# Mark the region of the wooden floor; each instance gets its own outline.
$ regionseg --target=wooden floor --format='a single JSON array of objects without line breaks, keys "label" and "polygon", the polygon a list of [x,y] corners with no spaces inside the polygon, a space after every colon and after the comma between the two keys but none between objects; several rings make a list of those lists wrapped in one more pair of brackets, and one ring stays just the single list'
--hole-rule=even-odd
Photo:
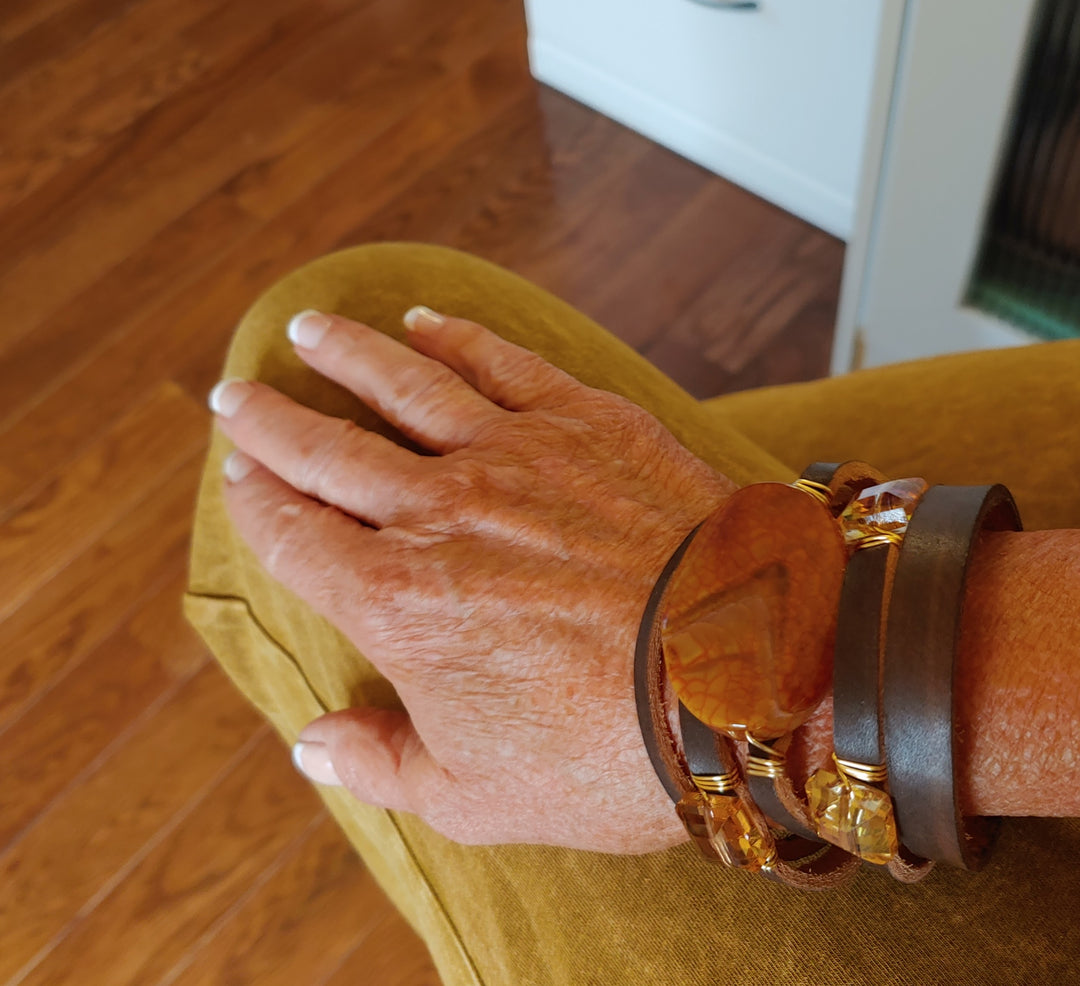
[{"label": "wooden floor", "polygon": [[824,373],[843,250],[838,242],[529,79],[518,0],[6,0],[0,20],[0,984],[95,986],[257,984],[420,986],[438,981],[428,960],[289,763],[286,750],[224,678],[179,613],[192,501],[210,423],[203,397],[216,379],[231,328],[255,295],[291,268],[325,251],[367,240],[410,238],[457,245],[519,270],[600,319],[699,395]]}]

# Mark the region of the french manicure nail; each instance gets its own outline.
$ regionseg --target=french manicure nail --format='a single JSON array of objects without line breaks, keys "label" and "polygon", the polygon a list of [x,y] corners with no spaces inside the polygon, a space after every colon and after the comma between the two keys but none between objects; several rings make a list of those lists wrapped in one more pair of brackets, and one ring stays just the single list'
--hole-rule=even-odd
[{"label": "french manicure nail", "polygon": [[238,483],[248,476],[256,464],[255,460],[241,451],[233,451],[225,460],[223,464],[223,472],[230,483]]},{"label": "french manicure nail", "polygon": [[307,349],[313,349],[317,347],[325,335],[331,324],[331,317],[314,309],[308,309],[300,312],[293,316],[288,325],[287,332],[288,338],[297,346]]},{"label": "french manicure nail", "polygon": [[415,306],[407,311],[403,317],[404,324],[411,331],[423,333],[437,330],[445,324],[445,317],[424,306]]},{"label": "french manicure nail", "polygon": [[323,743],[308,741],[297,741],[292,748],[292,761],[298,771],[310,780],[325,786],[343,786],[330,760],[327,746]]},{"label": "french manicure nail", "polygon": [[253,389],[250,383],[239,378],[227,378],[217,383],[210,393],[208,400],[211,410],[220,415],[227,418],[235,414],[251,394]]}]

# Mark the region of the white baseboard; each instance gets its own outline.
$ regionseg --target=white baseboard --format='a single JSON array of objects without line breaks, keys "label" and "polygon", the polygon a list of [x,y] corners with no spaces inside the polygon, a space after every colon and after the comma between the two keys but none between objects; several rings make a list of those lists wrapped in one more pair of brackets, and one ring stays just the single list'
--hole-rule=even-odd
[{"label": "white baseboard", "polygon": [[603,72],[576,57],[533,37],[529,42],[530,63],[534,77],[653,140],[845,241],[849,238],[853,224],[855,205],[852,197],[839,194],[777,160],[764,155],[734,138],[620,79]]}]

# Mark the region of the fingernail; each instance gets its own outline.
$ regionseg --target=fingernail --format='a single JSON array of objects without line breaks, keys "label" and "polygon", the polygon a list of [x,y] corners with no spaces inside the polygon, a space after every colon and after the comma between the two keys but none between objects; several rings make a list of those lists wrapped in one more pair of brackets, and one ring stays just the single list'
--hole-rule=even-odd
[{"label": "fingernail", "polygon": [[293,316],[288,325],[287,332],[288,338],[296,345],[302,348],[313,349],[317,347],[325,335],[331,324],[331,317],[314,309],[308,309],[300,312]]},{"label": "fingernail", "polygon": [[239,378],[229,378],[219,382],[211,391],[208,400],[211,410],[224,417],[230,417],[236,413],[253,391],[251,384]]},{"label": "fingernail", "polygon": [[297,741],[292,748],[292,761],[297,770],[311,781],[327,786],[343,786],[330,760],[327,746],[323,743],[307,741]]},{"label": "fingernail", "polygon": [[423,333],[437,330],[445,324],[445,317],[424,306],[415,306],[407,311],[403,317],[404,324],[411,331]]},{"label": "fingernail", "polygon": [[257,464],[255,460],[240,451],[233,451],[225,460],[223,464],[223,472],[229,482],[236,483],[247,477]]}]

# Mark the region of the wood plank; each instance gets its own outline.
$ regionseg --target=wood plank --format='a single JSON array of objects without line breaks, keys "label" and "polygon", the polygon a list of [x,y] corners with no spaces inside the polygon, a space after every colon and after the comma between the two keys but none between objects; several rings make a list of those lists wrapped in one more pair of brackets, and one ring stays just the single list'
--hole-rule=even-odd
[{"label": "wood plank", "polygon": [[157,590],[163,574],[180,569],[187,555],[192,512],[203,456],[201,450],[174,473],[161,476],[162,484],[55,576],[0,625],[0,733],[55,680],[83,660],[151,593]]},{"label": "wood plank", "polygon": [[18,979],[20,986],[85,986],[87,968],[110,986],[144,986],[164,976],[264,874],[278,856],[303,835],[323,811],[309,787],[297,789],[287,750],[278,737],[266,731],[248,755],[220,781],[172,831],[138,862],[125,879],[70,928]]},{"label": "wood plank", "polygon": [[[537,159],[544,159],[547,149],[543,100],[530,86],[519,94],[519,98],[489,119],[481,130],[434,155],[407,186],[397,189],[395,194],[384,206],[338,234],[340,243],[415,240],[454,245],[457,232],[476,215],[498,188],[515,183],[530,184],[520,175],[535,168]],[[575,116],[578,130],[588,127],[584,111],[572,104],[562,117]],[[551,201],[551,187],[537,193]]]},{"label": "wood plank", "polygon": [[[842,264],[842,244],[818,231],[808,230],[792,217],[780,215],[774,236],[731,260],[717,274],[707,288],[669,323],[663,337],[657,337],[641,351],[660,368],[685,367],[691,375],[687,387],[694,396],[707,397],[728,389],[807,378],[807,374],[828,372],[825,364],[806,366],[805,356],[790,362],[786,373],[782,359],[770,372],[760,362],[761,353],[769,352],[775,359],[785,348],[777,344],[782,335],[789,340],[811,331],[813,343],[796,351],[819,351],[823,333],[831,331]],[[758,364],[758,380],[744,373],[751,361]],[[697,370],[692,369],[689,353],[692,348],[697,353]]]},{"label": "wood plank", "polygon": [[[26,835],[0,859],[0,982],[5,982],[81,915],[92,911],[94,898],[106,888],[124,879],[125,868],[146,851],[167,825],[244,754],[244,746],[262,727],[262,720],[215,664],[207,664],[152,716],[143,720],[123,745],[42,812]],[[294,795],[304,800],[306,783],[296,775]]]},{"label": "wood plank", "polygon": [[[568,221],[575,221],[590,195],[633,165],[647,149],[637,136],[552,90],[533,91],[530,86],[518,104],[508,108],[481,131],[448,150],[377,213],[346,235],[355,240],[428,240],[462,248],[504,265],[517,267],[529,257],[539,257],[567,232]],[[521,236],[520,229],[529,229],[529,236]]]},{"label": "wood plank", "polygon": [[[47,242],[29,250],[0,277],[0,289],[9,316],[0,327],[0,348],[69,301],[69,292],[80,291],[163,228],[253,162],[282,153],[334,111],[335,101],[347,97],[349,67],[382,57],[387,28],[402,16],[416,16],[421,38],[433,25],[453,15],[453,9],[434,0],[370,0],[369,4],[347,14],[322,31],[316,44],[301,31],[286,36],[294,45],[306,41],[301,56],[281,62],[280,43],[264,45],[256,58],[246,58],[236,71],[158,107],[138,130],[137,143],[101,161],[91,154],[92,179],[71,192],[62,223],[36,210],[34,227],[51,226]],[[263,76],[255,86],[242,77],[261,70]],[[68,168],[65,184],[79,168]],[[244,141],[222,138],[243,133]],[[123,133],[117,138],[127,144],[131,136]],[[201,113],[191,119],[196,103]],[[163,130],[173,137],[163,141]]]},{"label": "wood plank", "polygon": [[[0,443],[5,429],[27,434],[16,418],[51,395],[64,403],[66,377],[107,348],[110,341],[137,327],[146,348],[153,346],[169,331],[169,305],[182,296],[198,277],[215,273],[220,255],[255,231],[258,224],[225,192],[215,192],[161,231],[149,243],[123,260],[30,332],[19,336],[0,357]],[[25,466],[17,470],[26,476],[41,467]],[[108,376],[107,368],[97,366],[92,372]],[[95,420],[101,421],[102,405],[97,404]]]},{"label": "wood plank", "polygon": [[77,0],[6,0],[0,8],[0,42],[8,43],[18,38],[23,34],[49,19],[63,15],[67,8],[71,7]]},{"label": "wood plank", "polygon": [[271,874],[166,976],[171,986],[213,986],[228,982],[258,984],[262,986],[294,986],[299,983],[317,984],[334,971],[351,952],[356,941],[367,936],[385,911],[384,895],[331,818],[327,815],[283,858],[277,860]]},{"label": "wood plank", "polygon": [[[196,58],[176,64],[171,56],[184,30],[210,10],[209,0],[192,0],[180,5],[164,0],[142,0],[123,9],[118,15],[94,26],[87,43],[76,48],[68,58],[43,61],[0,90],[5,108],[5,154],[0,166],[0,203],[6,204],[18,197],[12,190],[22,187],[32,172],[43,171],[45,177],[77,157],[80,144],[93,146],[95,131],[112,116],[120,128],[137,118],[146,98],[156,103],[155,91],[169,75],[178,74],[177,82],[182,86],[199,71]],[[126,80],[127,95],[119,94],[116,83]],[[132,87],[132,74],[137,73],[137,83]],[[112,105],[119,95],[120,106]]]},{"label": "wood plank", "polygon": [[[137,127],[125,130],[63,169],[2,213],[9,236],[0,246],[0,271],[7,271],[27,254],[42,254],[50,246],[72,232],[72,220],[104,197],[132,200],[154,182],[139,182],[140,176],[191,128],[206,119],[211,110],[232,92],[257,91],[279,71],[286,60],[334,21],[316,5],[309,14],[300,9],[268,23],[256,20],[246,48],[231,60],[217,62],[199,81],[145,113]],[[224,134],[232,139],[238,131],[233,130]]]},{"label": "wood plank", "polygon": [[208,661],[206,649],[180,613],[180,594],[187,578],[182,568],[169,579],[82,663],[52,689],[24,716],[2,733],[5,783],[0,788],[0,852],[14,840],[47,805],[151,707],[159,704]]},{"label": "wood plank", "polygon": [[[135,0],[74,0],[70,4],[39,21],[9,40],[3,40],[5,17],[0,15],[0,87],[5,86],[13,79],[41,71],[42,66],[70,57],[76,47],[92,42],[95,29],[121,13]],[[4,5],[10,9],[10,2]]]},{"label": "wood plank", "polygon": [[608,271],[616,269],[639,251],[671,213],[676,211],[703,189],[710,178],[704,170],[687,161],[672,162],[668,150],[649,144],[638,161],[598,189],[591,208],[578,217],[542,257],[524,259],[517,269],[540,284],[557,286],[561,296],[573,304],[582,304],[596,289],[596,285]]},{"label": "wood plank", "polygon": [[[408,58],[408,45],[399,45],[367,73],[353,73],[353,96],[335,113],[281,155],[245,170],[229,183],[229,190],[246,211],[265,220],[273,219],[346,163],[362,168],[361,156],[369,156],[369,148],[378,141],[380,155],[406,147],[415,157],[441,153],[441,149],[471,131],[447,126],[446,114],[464,116],[463,102],[471,100],[473,112],[482,108],[505,85],[518,89],[529,78],[521,13],[512,3],[472,3],[459,6],[455,19],[438,25],[424,41],[424,59]],[[362,199],[371,194],[386,197],[383,186],[366,186]]]},{"label": "wood plank", "polygon": [[787,228],[777,217],[786,215],[723,180],[711,179],[699,193],[691,198],[649,237],[635,254],[608,275],[598,279],[596,289],[584,304],[588,313],[630,345],[638,349],[671,329],[671,322],[689,309],[731,263],[742,255],[754,255]]},{"label": "wood plank", "polygon": [[[171,0],[143,0],[95,31],[94,43],[80,46],[70,58],[43,64],[36,71],[20,77],[0,93],[5,100],[6,152],[0,163],[0,208],[9,207],[30,195],[60,172],[119,135],[154,108],[209,78],[234,69],[265,33],[265,26],[253,33],[250,12],[235,4],[217,4],[210,0],[192,0],[180,5]],[[266,22],[272,24],[297,7],[296,0],[264,0]]]},{"label": "wood plank", "polygon": [[[316,132],[279,157],[253,164],[106,274],[32,332],[20,336],[0,358],[0,422],[48,385],[58,388],[75,363],[126,331],[151,332],[145,320],[152,316],[161,325],[194,293],[189,289],[196,276],[206,274],[212,283],[220,274],[223,255],[262,272],[263,279],[311,257],[301,245],[285,254],[267,252],[267,237],[248,213],[265,218],[297,202],[344,157],[360,172],[343,202],[374,209],[387,193],[370,181],[404,181],[427,152],[416,148],[458,139],[472,132],[480,119],[508,94],[530,85],[520,24],[508,28],[497,18],[481,27],[466,17],[473,39],[467,46],[457,36],[443,37],[432,53],[447,71],[434,95],[431,72],[405,72],[389,93],[380,88],[347,105]],[[237,317],[259,289],[246,285],[231,306]],[[282,225],[285,229],[303,228],[308,220],[296,209]],[[383,164],[380,174],[363,174],[368,168],[363,159],[374,157]],[[385,144],[381,154],[373,156],[367,149],[376,138]],[[401,174],[386,170],[387,156],[400,167]],[[373,189],[370,196],[355,196],[357,186]],[[222,337],[232,326],[218,315]],[[212,361],[220,365],[221,345],[216,346]],[[490,51],[471,49],[483,43],[494,46]],[[420,87],[406,83],[415,76]]]},{"label": "wood plank", "polygon": [[36,489],[26,502],[13,501],[12,491],[25,490],[26,479],[12,473],[5,462],[0,468],[0,485],[7,494],[7,517],[0,522],[0,620],[6,619],[43,585],[157,486],[160,476],[170,474],[205,444],[208,425],[207,411],[172,383],[162,384],[74,460]]},{"label": "wood plank", "polygon": [[[145,280],[135,279],[133,300],[145,299],[149,311],[109,339],[69,375],[61,375],[53,388],[0,426],[0,444],[9,450],[0,466],[0,503],[16,494],[28,480],[53,471],[93,435],[99,421],[121,413],[143,382],[173,376],[201,399],[217,377],[234,322],[263,288],[298,264],[332,248],[345,233],[431,167],[460,139],[466,139],[532,86],[517,32],[506,35],[491,54],[480,58],[431,96],[422,114],[406,112],[384,134],[385,142],[379,155],[361,149],[350,161],[319,183],[309,196],[286,209],[275,221],[239,240],[225,258],[209,252],[214,261],[194,283],[182,280],[174,293],[167,290],[160,272],[147,263]],[[55,348],[46,336],[40,347],[32,343],[25,360],[0,363],[0,391],[23,373],[47,374]],[[94,345],[86,333],[101,320],[80,318],[74,306],[56,336],[80,352]],[[117,314],[125,309],[122,279],[108,279],[112,291],[104,290],[94,298]],[[195,222],[187,236],[194,250],[209,234],[209,227]],[[165,243],[159,256],[164,264],[168,247]],[[355,194],[357,187],[370,190],[362,197]],[[154,305],[153,288],[163,292]]]}]

